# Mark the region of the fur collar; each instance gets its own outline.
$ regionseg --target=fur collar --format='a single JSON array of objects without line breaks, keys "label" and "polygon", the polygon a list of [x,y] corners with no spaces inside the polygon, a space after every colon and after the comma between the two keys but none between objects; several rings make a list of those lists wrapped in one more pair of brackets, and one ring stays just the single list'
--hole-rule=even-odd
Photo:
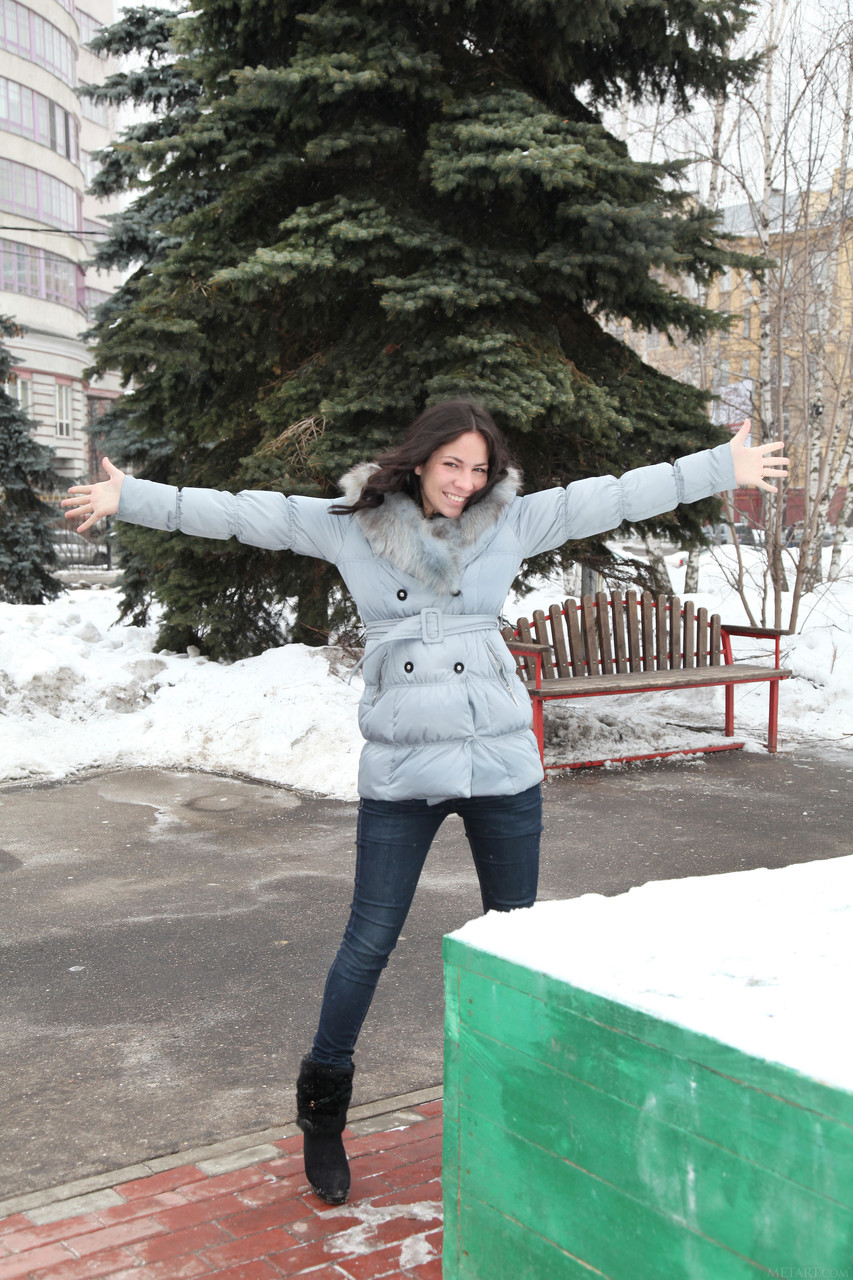
[{"label": "fur collar", "polygon": [[[499,519],[521,489],[521,474],[516,468],[510,468],[506,477],[497,484],[487,497],[455,518],[426,518],[417,503],[404,493],[387,495],[380,507],[358,511],[354,517],[375,555],[384,558],[431,589],[444,594],[451,594],[458,590],[467,558],[465,554]],[[361,463],[343,476],[339,485],[348,504],[356,501],[370,475],[377,467],[375,463]]]}]

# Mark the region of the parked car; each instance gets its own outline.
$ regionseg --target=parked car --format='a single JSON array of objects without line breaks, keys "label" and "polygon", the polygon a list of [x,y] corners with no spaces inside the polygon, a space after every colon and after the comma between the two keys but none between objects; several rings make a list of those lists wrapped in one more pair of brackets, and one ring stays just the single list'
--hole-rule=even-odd
[{"label": "parked car", "polygon": [[[712,533],[712,540],[716,545],[731,543],[736,540],[740,545],[750,547],[763,545],[764,537],[764,531],[753,526],[746,522],[736,522],[732,525],[724,522],[714,526]],[[735,537],[731,536],[733,528]]]},{"label": "parked car", "polygon": [[[786,528],[783,541],[786,547],[798,547],[802,544],[803,528],[802,522]],[[822,533],[821,542],[824,547],[833,545],[835,534],[835,529],[830,527],[825,527]]]},{"label": "parked car", "polygon": [[90,540],[70,529],[56,529],[51,531],[51,537],[60,567],[105,566],[108,562],[108,549],[103,543]]}]

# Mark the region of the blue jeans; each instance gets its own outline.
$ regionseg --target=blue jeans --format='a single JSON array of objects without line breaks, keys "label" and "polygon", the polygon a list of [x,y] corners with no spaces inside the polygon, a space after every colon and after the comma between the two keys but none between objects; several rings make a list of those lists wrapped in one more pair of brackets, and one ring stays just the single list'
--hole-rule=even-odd
[{"label": "blue jeans", "polygon": [[542,810],[540,785],[515,795],[451,800],[432,805],[420,800],[392,802],[362,798],[359,808],[354,896],[345,935],[327,978],[319,1023],[311,1055],[316,1062],[349,1068],[356,1041],[382,972],[403,928],[430,845],[445,817],[454,811],[462,817],[477,871],[484,910],[506,910],[533,905],[537,890]]}]

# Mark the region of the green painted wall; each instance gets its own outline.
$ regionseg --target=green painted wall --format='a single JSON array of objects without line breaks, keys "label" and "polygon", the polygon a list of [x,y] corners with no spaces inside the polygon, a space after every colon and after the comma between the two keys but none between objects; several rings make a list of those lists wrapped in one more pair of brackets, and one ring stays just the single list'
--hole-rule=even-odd
[{"label": "green painted wall", "polygon": [[444,1137],[444,1280],[572,1280],[602,1275],[617,1280],[756,1280],[763,1275],[853,1277],[853,1096],[736,1049],[447,938],[444,944],[446,1001]]}]

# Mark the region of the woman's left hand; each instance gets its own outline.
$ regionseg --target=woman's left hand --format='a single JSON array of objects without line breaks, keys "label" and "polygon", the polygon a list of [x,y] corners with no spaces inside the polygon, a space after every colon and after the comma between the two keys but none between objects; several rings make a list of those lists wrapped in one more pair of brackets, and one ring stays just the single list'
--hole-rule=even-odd
[{"label": "woman's left hand", "polygon": [[776,456],[784,447],[784,443],[780,441],[748,448],[744,443],[751,429],[751,419],[746,419],[730,442],[734,465],[735,478],[739,486],[755,486],[767,492],[776,494],[778,486],[767,483],[767,477],[787,478],[789,461],[786,456]]}]

